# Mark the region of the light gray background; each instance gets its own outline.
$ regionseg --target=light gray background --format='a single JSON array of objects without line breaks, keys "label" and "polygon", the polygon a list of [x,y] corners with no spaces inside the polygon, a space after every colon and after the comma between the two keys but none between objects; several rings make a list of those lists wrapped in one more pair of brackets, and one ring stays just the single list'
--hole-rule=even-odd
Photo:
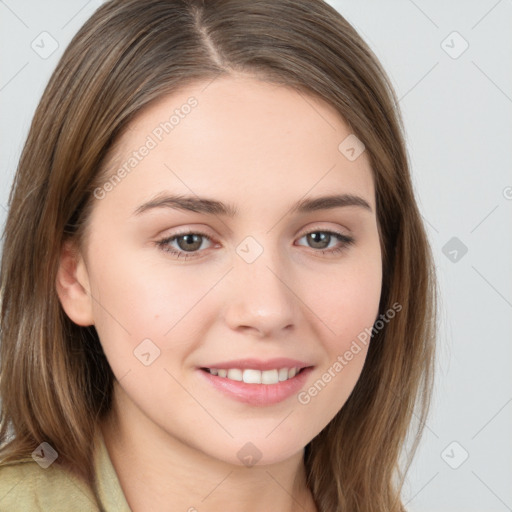
[{"label": "light gray background", "polygon": [[[511,371],[512,293],[511,280],[512,213],[512,0],[450,1],[404,0],[380,1],[330,0],[330,4],[340,11],[354,26],[375,51],[394,83],[403,112],[414,182],[435,255],[441,292],[438,370],[433,410],[420,450],[410,471],[404,495],[408,510],[415,512],[431,511],[500,512],[512,509],[512,380]],[[4,224],[10,186],[18,158],[34,111],[46,83],[67,43],[102,1],[70,0],[0,0],[0,112],[0,221]],[[60,45],[50,56],[43,54],[52,50],[52,37]]]}]

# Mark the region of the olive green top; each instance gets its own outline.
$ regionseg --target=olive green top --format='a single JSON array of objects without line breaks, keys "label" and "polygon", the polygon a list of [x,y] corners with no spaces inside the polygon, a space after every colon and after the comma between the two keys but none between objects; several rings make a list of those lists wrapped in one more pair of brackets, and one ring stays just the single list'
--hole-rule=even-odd
[{"label": "olive green top", "polygon": [[98,505],[94,495],[85,483],[52,461],[57,454],[51,451],[51,447],[44,453],[45,446],[38,449],[42,452],[34,452],[34,458],[29,458],[14,462],[5,463],[0,465],[0,512],[94,512],[132,512],[126,500],[101,434],[97,440],[94,455],[94,467],[97,484],[97,491],[101,504]]}]

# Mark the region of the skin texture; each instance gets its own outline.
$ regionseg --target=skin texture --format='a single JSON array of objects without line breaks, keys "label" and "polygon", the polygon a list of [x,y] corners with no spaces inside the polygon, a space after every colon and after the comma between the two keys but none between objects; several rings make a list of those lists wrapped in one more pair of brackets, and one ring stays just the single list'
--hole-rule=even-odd
[{"label": "skin texture", "polygon": [[[315,510],[306,484],[302,458],[305,445],[327,425],[347,400],[361,372],[367,349],[363,349],[305,406],[294,396],[271,406],[252,406],[226,397],[200,377],[198,367],[229,359],[288,357],[302,360],[315,367],[303,389],[309,388],[377,317],[382,280],[381,259],[372,173],[366,153],[350,162],[337,147],[352,132],[332,107],[317,98],[247,76],[239,75],[190,86],[149,106],[133,122],[121,138],[108,164],[113,174],[171,113],[193,95],[199,102],[125,178],[94,204],[85,251],[76,255],[67,244],[63,247],[57,287],[65,311],[78,325],[94,325],[116,378],[113,415],[102,427],[110,455],[132,510],[181,510],[215,511],[220,510],[268,511]],[[133,210],[163,191],[211,198],[236,205],[239,214],[234,218],[157,207],[136,216]],[[366,199],[372,212],[355,205],[298,214],[290,211],[298,200],[336,193],[350,193]],[[179,258],[163,251],[155,242],[188,229],[208,235],[196,244],[195,257]],[[337,254],[326,252],[343,244],[333,236],[319,249],[305,234],[333,230],[356,240]],[[151,339],[161,354],[146,367],[133,354],[143,339]],[[264,250],[251,264],[238,255],[236,248],[250,235]],[[256,466],[244,467],[236,453],[249,441],[262,453]],[[186,242],[181,238],[167,244],[185,253]]]}]

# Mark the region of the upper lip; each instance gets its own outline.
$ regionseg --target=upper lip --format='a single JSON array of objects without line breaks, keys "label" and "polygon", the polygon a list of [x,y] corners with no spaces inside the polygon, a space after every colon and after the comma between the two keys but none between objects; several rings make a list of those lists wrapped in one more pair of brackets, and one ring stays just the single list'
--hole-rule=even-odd
[{"label": "upper lip", "polygon": [[263,371],[268,370],[284,368],[296,368],[300,369],[308,367],[313,365],[298,360],[287,358],[278,358],[270,359],[265,361],[253,358],[248,358],[246,359],[242,359],[219,362],[210,365],[201,366],[201,368],[230,369],[234,368],[243,369],[254,369]]}]

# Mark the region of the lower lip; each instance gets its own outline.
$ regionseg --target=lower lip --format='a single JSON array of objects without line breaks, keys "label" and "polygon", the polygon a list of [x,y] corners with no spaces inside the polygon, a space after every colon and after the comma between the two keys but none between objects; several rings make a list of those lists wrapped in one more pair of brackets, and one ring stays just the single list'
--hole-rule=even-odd
[{"label": "lower lip", "polygon": [[226,378],[215,376],[206,371],[199,369],[197,370],[211,385],[231,398],[240,402],[258,406],[263,406],[275,404],[285,400],[291,396],[298,393],[303,386],[306,380],[314,367],[309,367],[304,369],[293,378],[274,384],[249,384],[242,381],[236,381]]}]

